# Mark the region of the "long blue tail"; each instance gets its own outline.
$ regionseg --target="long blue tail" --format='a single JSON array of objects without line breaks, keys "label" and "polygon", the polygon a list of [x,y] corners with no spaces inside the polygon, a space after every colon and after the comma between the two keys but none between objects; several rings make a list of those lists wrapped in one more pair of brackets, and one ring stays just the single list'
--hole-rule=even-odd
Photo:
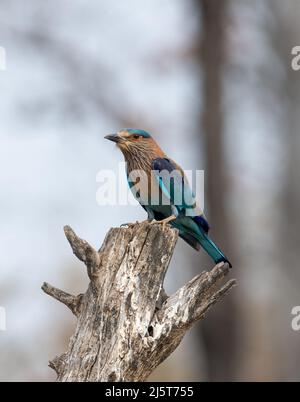
[{"label": "long blue tail", "polygon": [[197,236],[199,242],[202,247],[209,255],[214,261],[216,264],[220,262],[225,262],[229,264],[229,265],[231,269],[232,265],[225,255],[223,253],[218,247],[210,238],[206,233],[202,233],[201,236]]},{"label": "long blue tail", "polygon": [[206,227],[203,228],[203,224],[199,224],[199,221],[196,222],[188,217],[184,217],[183,219],[177,219],[171,222],[171,225],[178,229],[179,229],[179,235],[191,246],[197,250],[199,250],[201,246],[208,254],[213,260],[216,264],[221,262],[225,262],[229,264],[231,269],[232,265],[228,259],[218,247],[211,239],[206,232]]}]

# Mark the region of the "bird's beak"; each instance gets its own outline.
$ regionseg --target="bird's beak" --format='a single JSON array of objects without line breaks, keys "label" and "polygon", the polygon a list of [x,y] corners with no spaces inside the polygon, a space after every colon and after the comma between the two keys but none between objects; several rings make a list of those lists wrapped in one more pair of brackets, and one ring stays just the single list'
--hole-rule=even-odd
[{"label": "bird's beak", "polygon": [[108,134],[110,135],[106,135],[104,138],[116,143],[119,143],[121,140],[120,136],[117,134]]}]

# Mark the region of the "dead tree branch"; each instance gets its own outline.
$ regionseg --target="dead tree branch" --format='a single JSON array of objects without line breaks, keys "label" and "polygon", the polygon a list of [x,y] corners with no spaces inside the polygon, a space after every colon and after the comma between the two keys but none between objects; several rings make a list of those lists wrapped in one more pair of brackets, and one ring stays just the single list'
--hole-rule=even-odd
[{"label": "dead tree branch", "polygon": [[77,318],[76,330],[70,341],[68,351],[61,356],[57,357],[48,364],[58,373],[57,381],[143,381],[162,361],[166,359],[179,344],[186,332],[195,322],[204,317],[207,310],[235,285],[235,279],[222,284],[222,280],[228,272],[227,264],[218,264],[209,272],[202,272],[168,298],[163,289],[163,282],[179,233],[170,227],[163,228],[159,225],[151,225],[144,223],[124,228],[112,228],[108,233],[100,250],[96,251],[85,241],[79,238],[69,226],[65,227],[65,233],[75,255],[85,263],[90,280],[89,286],[85,294],[74,296],[53,287],[45,282],[42,288],[44,292],[68,306]]}]

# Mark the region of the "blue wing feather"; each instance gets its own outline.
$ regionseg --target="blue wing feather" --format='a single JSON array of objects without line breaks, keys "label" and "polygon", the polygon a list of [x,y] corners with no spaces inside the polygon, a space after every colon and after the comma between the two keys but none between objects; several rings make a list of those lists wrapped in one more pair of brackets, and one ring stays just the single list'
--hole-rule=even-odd
[{"label": "blue wing feather", "polygon": [[193,219],[197,224],[197,225],[203,229],[205,233],[209,233],[208,232],[210,228],[209,225],[207,221],[202,214],[201,216],[197,216],[193,217]]},{"label": "blue wing feather", "polygon": [[160,188],[163,193],[170,201],[172,205],[176,206],[179,211],[190,208],[194,207],[195,203],[194,196],[190,188],[189,184],[185,178],[183,172],[170,160],[166,158],[158,158],[152,161],[152,169],[157,180]]}]

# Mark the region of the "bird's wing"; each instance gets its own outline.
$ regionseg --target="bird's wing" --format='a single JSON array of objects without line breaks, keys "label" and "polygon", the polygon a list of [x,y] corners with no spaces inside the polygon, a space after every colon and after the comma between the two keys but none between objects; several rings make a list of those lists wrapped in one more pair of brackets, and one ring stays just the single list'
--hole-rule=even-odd
[{"label": "bird's wing", "polygon": [[162,192],[166,198],[170,200],[171,205],[176,206],[179,211],[191,208],[195,208],[196,204],[194,195],[186,178],[182,170],[176,163],[171,160],[167,158],[156,158],[152,163],[152,169],[155,177]]},{"label": "bird's wing", "polygon": [[206,234],[209,230],[209,225],[202,211],[198,206],[194,195],[187,179],[183,171],[175,162],[168,158],[157,158],[152,163],[152,169],[161,190],[166,198],[170,200],[170,203],[176,207],[179,212],[184,212],[186,216],[190,216],[199,228],[203,229]]}]

